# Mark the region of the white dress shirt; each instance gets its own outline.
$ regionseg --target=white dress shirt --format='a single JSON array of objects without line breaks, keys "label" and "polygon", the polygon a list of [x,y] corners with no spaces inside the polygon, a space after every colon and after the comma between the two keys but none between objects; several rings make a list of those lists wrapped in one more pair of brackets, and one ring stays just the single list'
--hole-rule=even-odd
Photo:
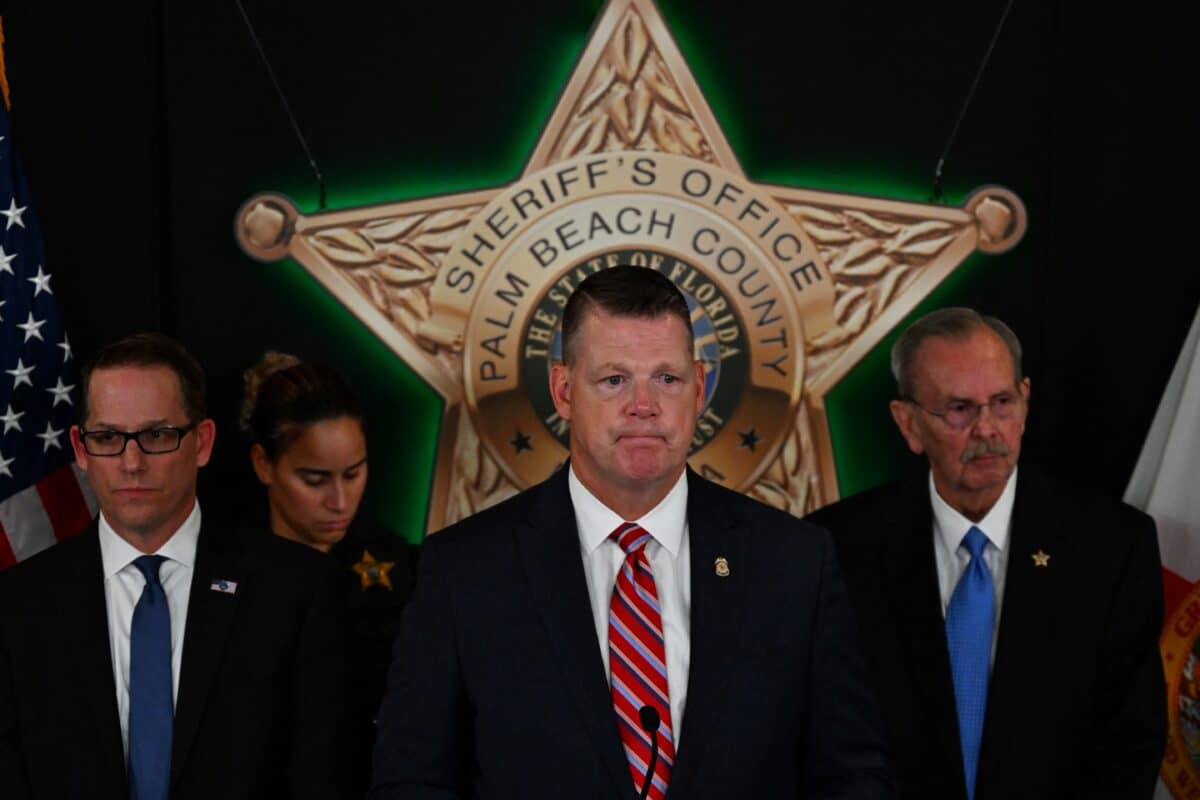
[{"label": "white dress shirt", "polygon": [[575,515],[583,563],[599,646],[606,674],[611,682],[608,639],[610,603],[617,575],[625,559],[625,553],[617,543],[607,538],[624,522],[635,522],[652,535],[644,548],[655,579],[663,627],[672,733],[678,752],[681,721],[685,706],[690,655],[690,554],[687,519],[687,481],[685,472],[657,506],[638,520],[624,520],[595,497],[580,481],[571,466],[569,476],[569,489]]},{"label": "white dress shirt", "polygon": [[933,513],[934,545],[940,592],[942,612],[944,617],[956,585],[971,561],[971,555],[963,543],[963,539],[972,526],[979,528],[988,539],[983,552],[983,560],[991,572],[995,597],[991,652],[991,662],[994,666],[996,642],[999,628],[1007,567],[1010,551],[1008,547],[1012,512],[1015,496],[1017,471],[1015,467],[1001,494],[993,506],[979,522],[972,522],[942,499],[935,487],[931,472],[929,480],[929,488]]},{"label": "white dress shirt", "polygon": [[[108,628],[121,733],[125,753],[128,758],[129,720],[130,641],[133,612],[147,582],[133,561],[144,554],[116,534],[101,512],[99,519],[99,538],[103,569]],[[166,559],[160,566],[159,575],[167,600],[170,617],[173,703],[177,697],[186,619],[201,520],[198,501],[187,519],[156,553]]]}]

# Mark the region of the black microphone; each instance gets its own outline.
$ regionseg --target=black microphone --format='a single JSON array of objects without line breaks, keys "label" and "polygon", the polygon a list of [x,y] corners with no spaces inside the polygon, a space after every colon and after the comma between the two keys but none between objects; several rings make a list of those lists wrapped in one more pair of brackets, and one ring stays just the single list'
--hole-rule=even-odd
[{"label": "black microphone", "polygon": [[658,754],[658,739],[657,732],[661,720],[659,712],[653,706],[646,704],[639,711],[640,723],[643,730],[651,737],[651,755],[646,775],[640,793],[640,800],[646,800],[653,780]]}]

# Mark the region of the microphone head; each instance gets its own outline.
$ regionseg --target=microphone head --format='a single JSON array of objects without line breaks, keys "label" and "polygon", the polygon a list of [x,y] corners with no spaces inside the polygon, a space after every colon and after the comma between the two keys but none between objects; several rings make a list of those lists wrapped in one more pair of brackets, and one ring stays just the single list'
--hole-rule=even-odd
[{"label": "microphone head", "polygon": [[661,718],[659,712],[652,705],[646,704],[639,711],[640,723],[644,731],[651,734],[655,732],[659,727]]}]

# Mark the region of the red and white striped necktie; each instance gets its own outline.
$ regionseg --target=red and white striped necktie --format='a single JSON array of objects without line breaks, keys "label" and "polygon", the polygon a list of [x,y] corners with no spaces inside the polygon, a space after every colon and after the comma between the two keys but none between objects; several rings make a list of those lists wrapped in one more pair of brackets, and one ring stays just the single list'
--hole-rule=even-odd
[{"label": "red and white striped necktie", "polygon": [[645,550],[651,534],[634,523],[624,523],[610,535],[627,555],[617,576],[610,604],[609,633],[611,692],[619,730],[636,790],[640,791],[645,780],[651,752],[650,736],[641,728],[639,713],[642,706],[649,705],[657,710],[660,720],[658,731],[659,752],[649,798],[661,800],[666,792],[675,756],[661,615],[655,581]]}]

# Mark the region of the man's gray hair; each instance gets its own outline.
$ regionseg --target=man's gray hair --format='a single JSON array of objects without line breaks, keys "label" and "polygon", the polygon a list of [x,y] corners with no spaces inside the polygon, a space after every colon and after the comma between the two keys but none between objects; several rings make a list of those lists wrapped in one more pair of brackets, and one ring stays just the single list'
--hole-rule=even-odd
[{"label": "man's gray hair", "polygon": [[997,318],[983,315],[972,309],[963,307],[951,307],[934,311],[920,318],[904,331],[892,347],[890,361],[892,374],[896,381],[900,399],[914,399],[914,367],[918,353],[926,340],[933,338],[963,341],[982,328],[989,329],[999,336],[1008,349],[1012,359],[1014,379],[1018,381],[1022,378],[1022,348],[1019,340],[1011,328]]}]

